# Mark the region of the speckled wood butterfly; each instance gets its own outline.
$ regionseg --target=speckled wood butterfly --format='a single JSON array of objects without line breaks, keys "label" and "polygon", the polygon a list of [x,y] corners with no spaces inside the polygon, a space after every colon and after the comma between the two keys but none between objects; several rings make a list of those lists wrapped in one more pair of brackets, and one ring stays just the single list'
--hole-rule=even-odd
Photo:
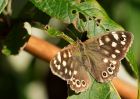
[{"label": "speckled wood butterfly", "polygon": [[84,42],[78,41],[74,44],[73,45],[69,45],[56,54],[56,56],[52,59],[50,63],[50,67],[53,73],[54,74],[58,76],[64,80],[66,80],[68,84],[69,84],[71,89],[78,93],[79,92],[86,91],[84,90],[88,89],[91,84],[91,80],[89,75],[91,75],[99,82],[105,82],[109,81],[114,77],[115,77],[119,69],[121,59],[123,59],[131,44],[133,39],[133,35],[131,33],[124,31],[117,31],[113,32],[109,32],[104,34],[104,35],[92,38],[89,39]]}]

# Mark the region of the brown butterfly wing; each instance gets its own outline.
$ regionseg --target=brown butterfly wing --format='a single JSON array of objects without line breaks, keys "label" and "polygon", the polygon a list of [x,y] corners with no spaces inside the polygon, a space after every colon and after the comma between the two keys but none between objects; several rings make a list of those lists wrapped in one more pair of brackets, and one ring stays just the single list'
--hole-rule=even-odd
[{"label": "brown butterfly wing", "polygon": [[84,91],[90,87],[91,83],[90,77],[88,71],[86,71],[84,67],[85,67],[82,61],[82,56],[80,51],[79,46],[78,47],[76,43],[76,45],[70,45],[67,47],[63,49],[59,52],[56,55],[51,61],[50,64],[51,71],[56,75],[62,79],[67,81],[67,82],[70,86],[70,88],[76,92],[76,93]]},{"label": "brown butterfly wing", "polygon": [[86,65],[88,69],[94,78],[99,82],[106,82],[112,79],[117,73],[119,69],[121,59],[123,59],[131,44],[133,37],[131,33],[123,31],[118,31],[116,32],[110,32],[107,34],[103,35],[99,37],[92,38],[86,41],[85,41],[84,45],[85,47],[85,51],[84,51],[87,58],[87,62],[84,64],[89,64],[87,65]]}]

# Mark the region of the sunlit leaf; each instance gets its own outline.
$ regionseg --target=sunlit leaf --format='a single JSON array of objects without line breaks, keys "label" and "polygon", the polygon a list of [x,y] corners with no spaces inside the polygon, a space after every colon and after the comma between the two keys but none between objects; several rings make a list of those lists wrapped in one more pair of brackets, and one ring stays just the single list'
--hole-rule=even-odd
[{"label": "sunlit leaf", "polygon": [[8,2],[8,0],[0,0],[0,13],[3,11],[6,6]]}]

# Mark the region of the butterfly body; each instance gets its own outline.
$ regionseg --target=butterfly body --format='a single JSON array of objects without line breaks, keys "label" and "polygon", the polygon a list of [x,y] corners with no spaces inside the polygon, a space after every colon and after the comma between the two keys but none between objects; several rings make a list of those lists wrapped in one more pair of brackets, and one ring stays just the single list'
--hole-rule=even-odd
[{"label": "butterfly body", "polygon": [[114,32],[110,32],[98,37],[91,38],[87,40],[84,42],[78,41],[76,44],[70,45],[66,47],[59,52],[57,54],[51,61],[50,64],[51,69],[54,74],[58,76],[64,80],[66,80],[68,84],[69,84],[71,89],[78,93],[79,92],[86,91],[84,90],[88,89],[91,84],[91,80],[89,75],[91,75],[99,82],[105,82],[109,81],[114,77],[117,75],[119,68],[121,59],[124,58],[125,55],[128,50],[128,49],[131,44],[133,37],[131,33],[123,31],[118,31]]}]

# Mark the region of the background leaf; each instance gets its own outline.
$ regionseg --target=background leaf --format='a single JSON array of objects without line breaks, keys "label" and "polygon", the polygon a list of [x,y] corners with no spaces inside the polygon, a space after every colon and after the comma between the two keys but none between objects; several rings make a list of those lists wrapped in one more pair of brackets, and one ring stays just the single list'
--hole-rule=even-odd
[{"label": "background leaf", "polygon": [[[90,0],[86,2],[82,2],[82,3],[76,5],[77,11],[85,17],[85,20],[84,20],[79,17],[77,20],[77,24],[75,25],[76,27],[77,28],[81,30],[81,29],[88,32],[88,36],[89,38],[95,35],[99,35],[101,33],[105,33],[106,31],[110,31],[125,30],[122,27],[109,18],[105,11],[104,10],[98,3],[98,2],[94,0]],[[81,24],[82,22],[82,26]],[[84,27],[83,25],[84,23]]]},{"label": "background leaf", "polygon": [[67,23],[71,23],[76,16],[76,15],[72,13],[73,9],[74,11],[73,4],[76,4],[75,0],[69,0],[71,1],[65,0],[52,0],[54,1],[50,0],[39,0],[41,1],[37,0],[30,0],[32,1],[34,5],[47,14],[51,16],[59,19],[62,20]]},{"label": "background leaf", "polygon": [[3,11],[6,6],[8,2],[8,0],[0,0],[0,13]]}]

